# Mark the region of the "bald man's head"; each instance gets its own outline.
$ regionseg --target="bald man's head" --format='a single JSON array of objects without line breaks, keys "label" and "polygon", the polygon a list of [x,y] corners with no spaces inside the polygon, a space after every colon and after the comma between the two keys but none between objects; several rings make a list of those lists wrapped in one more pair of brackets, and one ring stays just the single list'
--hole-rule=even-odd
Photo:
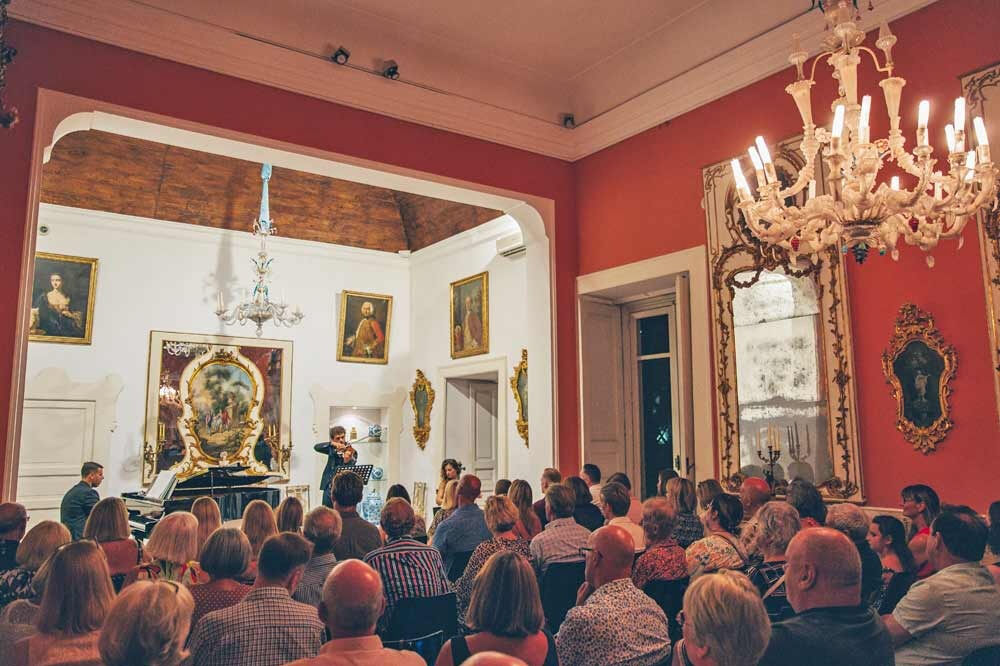
[{"label": "bald man's head", "polygon": [[468,503],[474,502],[481,495],[481,481],[477,476],[470,474],[466,474],[461,477],[457,490],[458,497]]},{"label": "bald man's head", "polygon": [[816,528],[799,532],[791,541],[787,549],[786,586],[788,599],[796,612],[822,607],[856,605],[860,603],[861,578],[861,562],[857,549],[847,536],[836,530],[828,528]]},{"label": "bald man's head", "polygon": [[771,499],[771,491],[770,487],[764,479],[757,477],[749,477],[741,483],[740,492],[740,498],[745,510],[745,515],[749,515],[753,513]]},{"label": "bald man's head", "polygon": [[320,615],[334,637],[349,637],[370,635],[374,633],[375,626],[384,609],[383,587],[380,574],[363,561],[351,559],[337,564],[327,577],[323,587]]},{"label": "bald man's head", "polygon": [[630,575],[635,552],[633,539],[630,533],[616,525],[609,525],[600,528],[592,533],[588,539],[588,545],[591,549],[586,560],[585,571],[586,580],[596,589],[604,584]]},{"label": "bald man's head", "polygon": [[498,652],[490,651],[477,653],[463,662],[463,666],[527,666],[526,662],[518,658]]}]

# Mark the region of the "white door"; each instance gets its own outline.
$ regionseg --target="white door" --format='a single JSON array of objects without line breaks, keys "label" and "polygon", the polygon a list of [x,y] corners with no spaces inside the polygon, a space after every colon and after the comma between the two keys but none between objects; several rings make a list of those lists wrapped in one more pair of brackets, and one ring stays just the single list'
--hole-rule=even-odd
[{"label": "white door", "polygon": [[498,449],[497,432],[498,386],[496,381],[474,380],[456,378],[447,380],[445,415],[445,457],[456,459],[464,465],[467,473],[475,474],[481,479],[483,495],[492,493],[496,481]]},{"label": "white door", "polygon": [[605,476],[628,469],[625,442],[621,308],[616,304],[597,299],[582,298],[580,302],[580,352],[583,452],[583,462],[596,464]]}]

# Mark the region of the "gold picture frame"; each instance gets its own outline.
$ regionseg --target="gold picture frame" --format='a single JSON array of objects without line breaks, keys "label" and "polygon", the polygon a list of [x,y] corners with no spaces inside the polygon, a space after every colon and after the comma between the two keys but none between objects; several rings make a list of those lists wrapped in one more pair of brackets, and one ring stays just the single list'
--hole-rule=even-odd
[{"label": "gold picture frame", "polygon": [[517,409],[516,425],[518,433],[524,441],[525,446],[529,447],[528,410],[528,354],[527,349],[522,349],[520,362],[514,367],[510,383]]},{"label": "gold picture frame", "polygon": [[933,316],[910,302],[901,306],[887,350],[882,353],[882,368],[893,399],[897,402],[897,428],[914,449],[926,454],[932,453],[954,425],[950,413],[951,381],[957,372],[957,354],[953,345],[946,342],[934,325]]},{"label": "gold picture frame", "polygon": [[416,369],[416,377],[409,395],[414,417],[413,435],[420,449],[424,449],[429,438],[430,430],[430,415],[436,394],[421,369]]},{"label": "gold picture frame", "polygon": [[[34,262],[29,331],[28,341],[55,343],[90,345],[92,341],[93,318],[96,288],[98,259],[41,252],[36,252]],[[54,281],[57,275],[59,280],[58,286]]]},{"label": "gold picture frame", "polygon": [[[340,362],[387,364],[388,360],[393,296],[344,290],[341,295],[337,357]],[[369,306],[373,312],[366,316],[365,311]],[[348,336],[348,331],[354,332]]]},{"label": "gold picture frame", "polygon": [[487,271],[450,283],[450,338],[451,358],[455,359],[489,353],[489,275]]}]

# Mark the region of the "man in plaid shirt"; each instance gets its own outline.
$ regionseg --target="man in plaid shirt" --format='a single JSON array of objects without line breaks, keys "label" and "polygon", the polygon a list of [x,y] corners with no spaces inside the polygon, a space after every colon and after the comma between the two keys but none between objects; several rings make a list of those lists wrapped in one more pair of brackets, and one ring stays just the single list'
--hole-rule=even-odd
[{"label": "man in plaid shirt", "polygon": [[291,596],[310,557],[311,547],[308,541],[296,534],[285,532],[268,538],[261,548],[258,559],[258,574],[252,590],[241,602],[227,608],[206,614],[194,629],[189,644],[191,666],[279,666],[298,659],[315,656],[319,652],[323,639],[324,626],[318,616],[316,608],[292,600]]}]

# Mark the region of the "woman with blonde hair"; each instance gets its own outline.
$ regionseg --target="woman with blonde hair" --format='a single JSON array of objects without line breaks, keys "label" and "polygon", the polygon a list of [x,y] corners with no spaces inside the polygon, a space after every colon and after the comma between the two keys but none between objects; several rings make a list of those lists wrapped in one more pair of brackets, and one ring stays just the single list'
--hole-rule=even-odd
[{"label": "woman with blonde hair", "polygon": [[533,537],[543,530],[539,519],[532,507],[533,499],[531,486],[525,480],[517,479],[511,483],[507,495],[516,508],[519,518],[514,530],[515,534],[520,538],[530,541]]},{"label": "woman with blonde hair", "polygon": [[277,524],[273,510],[269,504],[262,500],[253,500],[246,507],[243,514],[241,529],[248,538],[251,548],[251,561],[243,575],[243,580],[252,580],[256,578],[257,572],[257,558],[264,541],[271,536],[278,534]]},{"label": "woman with blonde hair", "polygon": [[113,603],[98,641],[99,651],[105,666],[178,666],[187,656],[184,646],[190,630],[194,602],[187,588],[172,581],[142,581],[126,589]]},{"label": "woman with blonde hair", "polygon": [[435,530],[440,523],[451,515],[456,510],[458,481],[459,480],[453,479],[448,481],[444,488],[443,494],[443,498],[440,509],[434,515],[431,525],[427,530],[428,538],[432,538]]},{"label": "woman with blonde hair", "polygon": [[98,666],[102,664],[97,645],[102,625],[114,599],[109,570],[103,552],[95,542],[84,540],[63,545],[52,555],[45,591],[42,597],[37,623],[38,633],[16,643],[15,666],[55,666],[61,664],[72,664],[76,666]]},{"label": "woman with blonde hair", "polygon": [[709,478],[698,482],[696,489],[696,494],[701,511],[704,513],[708,511],[712,501],[716,496],[726,493],[717,479]]},{"label": "woman with blonde hair", "polygon": [[180,511],[168,514],[157,523],[146,545],[145,551],[151,559],[150,563],[135,568],[126,581],[126,585],[137,580],[151,580],[162,579],[175,581],[190,585],[202,582],[204,575],[201,571],[196,560],[198,556],[197,541],[198,521],[192,513]]},{"label": "woman with blonde hair", "polygon": [[495,651],[518,658],[530,666],[557,666],[559,662],[553,637],[544,629],[544,615],[536,576],[531,564],[523,557],[512,551],[502,551],[492,555],[476,577],[466,618],[466,624],[474,633],[467,636],[458,635],[445,643],[434,666],[450,666],[463,663],[472,655],[482,652]]},{"label": "woman with blonde hair", "polygon": [[199,555],[205,543],[211,534],[222,525],[221,512],[216,500],[210,497],[204,496],[196,499],[191,508],[191,513],[198,519],[198,527],[197,542]]},{"label": "woman with blonde hair", "polygon": [[83,537],[97,542],[107,558],[112,583],[116,592],[120,591],[128,574],[135,567],[143,563],[143,551],[140,543],[131,538],[127,511],[124,501],[117,497],[109,497],[99,501],[94,507],[86,521],[83,532]]},{"label": "woman with blonde hair", "polygon": [[63,524],[53,521],[41,521],[27,532],[17,548],[16,555],[17,567],[0,575],[0,610],[15,599],[28,599],[34,596],[32,582],[39,569],[49,556],[59,548],[73,540],[69,531]]},{"label": "woman with blonde hair", "polygon": [[704,527],[696,512],[698,505],[698,497],[695,485],[688,479],[680,477],[669,479],[665,486],[665,496],[675,509],[676,519],[673,534],[679,545],[684,549],[704,536]]},{"label": "woman with blonde hair", "polygon": [[277,529],[280,532],[288,532],[301,533],[304,519],[304,510],[301,502],[297,497],[287,496],[279,505],[275,513]]}]

